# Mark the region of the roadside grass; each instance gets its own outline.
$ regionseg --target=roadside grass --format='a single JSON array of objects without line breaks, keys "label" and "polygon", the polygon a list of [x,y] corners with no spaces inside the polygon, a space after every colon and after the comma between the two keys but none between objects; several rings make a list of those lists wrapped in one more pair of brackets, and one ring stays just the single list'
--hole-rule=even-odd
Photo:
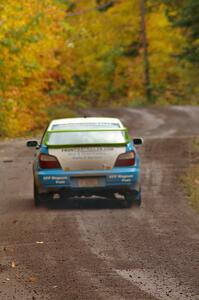
[{"label": "roadside grass", "polygon": [[199,158],[198,160],[199,154],[199,138],[195,138],[191,146],[192,147],[193,155],[195,158],[192,165],[188,170],[186,175],[184,176],[183,181],[185,185],[187,196],[188,194],[188,198],[192,206],[196,209],[197,213],[199,213]]}]

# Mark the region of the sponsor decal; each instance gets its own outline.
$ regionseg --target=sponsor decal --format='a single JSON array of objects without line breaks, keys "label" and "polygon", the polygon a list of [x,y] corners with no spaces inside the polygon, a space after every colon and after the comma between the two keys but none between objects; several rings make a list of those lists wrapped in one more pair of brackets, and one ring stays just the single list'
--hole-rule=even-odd
[{"label": "sponsor decal", "polygon": [[127,175],[123,175],[119,174],[121,175],[111,175],[110,174],[109,179],[130,179],[134,177],[134,175],[133,174]]},{"label": "sponsor decal", "polygon": [[74,160],[83,160],[81,159],[90,160],[103,160],[105,153],[107,154],[113,152],[115,148],[111,147],[79,147],[77,148],[62,148],[61,151],[62,153],[66,153],[68,157]]},{"label": "sponsor decal", "polygon": [[89,152],[99,152],[110,151],[110,152],[114,150],[114,148],[112,147],[80,147],[76,148],[62,148],[61,151],[64,152],[70,153],[71,152],[75,153],[75,152],[79,153],[79,152],[83,153],[87,152],[91,153]]},{"label": "sponsor decal", "polygon": [[55,183],[58,184],[64,184],[67,183],[63,180],[56,180]]},{"label": "sponsor decal", "polygon": [[62,180],[63,181],[68,180],[68,177],[66,176],[59,177],[57,176],[45,176],[44,175],[43,180],[47,181],[50,180],[59,180],[57,181]]},{"label": "sponsor decal", "polygon": [[121,175],[111,175],[110,174],[109,179],[114,180],[120,180],[121,182],[128,183],[132,182],[132,180],[134,176],[133,174],[127,175],[123,175],[119,174]]},{"label": "sponsor decal", "polygon": [[66,176],[43,176],[43,181],[53,181],[53,184],[63,185],[67,183],[68,179],[68,177]]}]

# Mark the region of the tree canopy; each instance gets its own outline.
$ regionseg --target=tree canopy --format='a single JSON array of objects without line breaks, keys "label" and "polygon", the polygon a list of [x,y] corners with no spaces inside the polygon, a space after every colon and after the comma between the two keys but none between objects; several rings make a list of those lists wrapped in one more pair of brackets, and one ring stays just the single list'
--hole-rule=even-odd
[{"label": "tree canopy", "polygon": [[178,14],[173,20],[174,24],[182,28],[182,33],[183,31],[187,38],[186,44],[184,48],[182,53],[182,57],[188,60],[192,63],[195,64],[195,63],[199,63],[199,2],[194,0],[186,0],[186,2],[185,0],[179,9],[178,7]]},{"label": "tree canopy", "polygon": [[[144,82],[144,73],[143,50],[141,26],[140,5],[139,0],[34,0],[30,1],[0,0],[0,136],[13,136],[43,126],[49,118],[49,112],[59,105],[74,110],[79,108],[92,106],[129,105],[146,104]],[[153,92],[153,103],[165,104],[198,103],[199,86],[198,82],[199,42],[199,2],[193,0],[173,1],[167,0],[163,1],[147,0],[146,5],[146,14],[145,18],[151,81],[151,88]]]}]

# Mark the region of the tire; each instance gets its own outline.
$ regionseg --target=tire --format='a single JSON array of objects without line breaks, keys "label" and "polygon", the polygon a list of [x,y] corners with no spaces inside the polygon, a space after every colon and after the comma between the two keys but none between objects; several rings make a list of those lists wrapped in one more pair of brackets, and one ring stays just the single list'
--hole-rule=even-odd
[{"label": "tire", "polygon": [[138,191],[134,190],[126,193],[125,196],[126,207],[130,208],[130,207],[134,205],[138,207],[142,206],[141,205],[141,189]]},{"label": "tire", "polygon": [[33,192],[34,200],[35,207],[38,207],[41,203],[41,196],[38,191],[38,189],[34,181],[34,188]]}]

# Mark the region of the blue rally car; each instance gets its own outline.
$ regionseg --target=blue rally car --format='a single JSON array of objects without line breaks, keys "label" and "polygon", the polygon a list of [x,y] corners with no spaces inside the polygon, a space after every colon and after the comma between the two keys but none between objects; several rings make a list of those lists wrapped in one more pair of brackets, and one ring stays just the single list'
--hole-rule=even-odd
[{"label": "blue rally car", "polygon": [[35,157],[33,166],[34,186],[34,201],[36,206],[40,205],[41,200],[50,195],[56,193],[65,195],[66,199],[73,196],[96,195],[107,197],[114,197],[118,194],[124,196],[126,205],[130,207],[134,203],[139,206],[141,202],[140,170],[139,159],[135,145],[142,145],[142,139],[138,138],[130,139],[128,132],[119,119],[113,118],[100,118],[86,117],[84,118],[73,118],[54,120],[50,123],[43,136],[41,143],[33,140],[27,142],[27,147],[36,147]]}]

